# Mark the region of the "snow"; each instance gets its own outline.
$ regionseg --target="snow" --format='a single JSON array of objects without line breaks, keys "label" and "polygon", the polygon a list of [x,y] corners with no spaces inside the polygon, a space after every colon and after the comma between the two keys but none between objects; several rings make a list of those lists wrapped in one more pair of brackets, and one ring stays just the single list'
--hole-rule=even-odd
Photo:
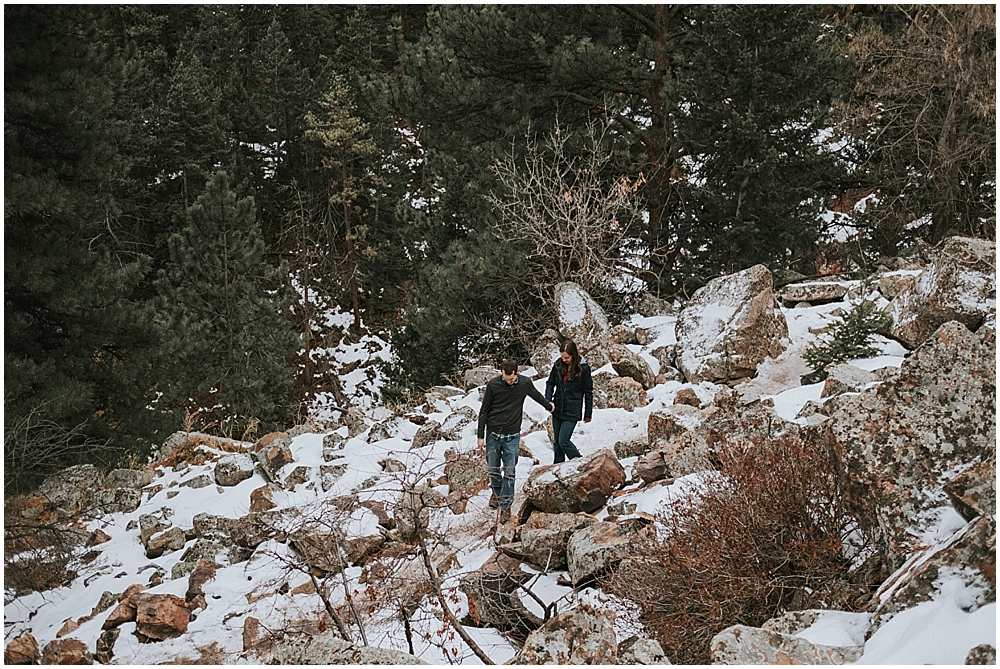
[{"label": "snow", "polygon": [[[163,573],[164,582],[146,591],[184,597],[188,579],[170,577],[184,550],[149,559],[139,541],[138,518],[143,514],[165,515],[169,524],[189,529],[198,513],[238,518],[249,513],[250,492],[266,484],[259,472],[236,486],[192,488],[181,484],[202,475],[213,476],[213,462],[177,470],[159,467],[153,483],[164,487],[131,513],[110,515],[87,523],[87,530],[103,529],[112,538],[70,586],[5,599],[5,632],[8,639],[30,629],[42,647],[54,638],[67,619],[88,615],[104,591],[119,593],[132,583],[147,583],[154,570]],[[267,630],[282,630],[326,617],[319,597],[294,591],[310,584],[308,576],[287,567],[293,558],[287,545],[273,540],[261,544],[250,560],[230,565],[224,551],[218,555],[223,567],[204,587],[208,608],[199,611],[183,637],[141,645],[133,634],[135,623],[124,624],[113,652],[119,664],[157,664],[170,659],[193,663],[211,646],[224,663],[253,663],[257,658],[243,653],[243,622],[256,617]],[[369,430],[348,440],[332,464],[323,460],[323,433],[303,433],[292,440],[293,461],[277,473],[281,480],[298,467],[306,467],[306,482],[272,495],[279,509],[298,509],[302,514],[292,524],[320,515],[331,497],[357,493],[362,500],[380,500],[392,507],[404,485],[439,479],[445,466],[445,450],[476,451],[475,421],[461,429],[458,441],[439,441],[421,449],[409,450],[418,426],[402,417],[391,421],[390,438],[368,444]],[[823,645],[865,645],[859,664],[963,663],[969,648],[982,643],[996,644],[996,604],[977,607],[979,591],[966,587],[958,574],[942,573],[936,598],[894,615],[865,641],[870,624],[869,614],[825,610],[799,637]],[[786,351],[761,365],[752,384],[780,417],[793,422],[806,401],[821,402],[822,383],[802,386],[798,378],[809,371],[800,355],[833,320],[835,312],[851,308],[847,299],[834,304],[783,310],[789,329]],[[443,540],[432,547],[434,561],[441,560],[441,580],[457,618],[468,614],[468,601],[458,588],[461,577],[477,569],[497,551],[491,528],[494,511],[488,508],[489,489],[470,499],[465,514],[455,515],[446,507],[431,513],[431,530]],[[645,438],[650,413],[669,410],[683,427],[695,428],[702,419],[697,410],[674,409],[673,398],[680,389],[690,388],[708,405],[721,387],[708,382],[689,384],[672,381],[648,390],[646,406],[635,409],[595,409],[592,423],[578,423],[572,439],[585,457],[620,441]],[[375,361],[391,359],[390,343],[371,333],[314,352],[355,368],[341,377],[346,395],[374,422],[392,415],[377,400],[383,378]],[[584,602],[615,611],[618,639],[645,633],[635,605],[592,588],[576,591],[559,583],[559,572],[535,575],[529,585],[536,596],[564,612]],[[424,596],[411,617],[415,654],[429,663],[480,664],[479,660],[457,637],[450,637],[435,597]],[[613,501],[635,504],[635,514],[668,514],[672,504],[693,494],[718,473],[704,472],[650,485],[631,484]],[[517,494],[534,467],[551,463],[552,449],[544,430],[529,430],[545,421],[549,413],[533,401],[525,401],[522,444],[532,456],[518,459]],[[369,645],[408,650],[396,609],[375,599],[365,627]],[[676,344],[676,316],[631,317],[626,324],[646,329],[652,340],[648,345],[628,347],[658,369],[652,350]],[[944,505],[928,520],[922,542],[942,548],[960,537],[967,524],[950,506]],[[355,507],[335,520],[348,539],[379,534],[377,515],[366,508]],[[516,647],[495,629],[465,628],[496,663],[506,662],[516,654]],[[895,341],[879,338],[880,356],[849,363],[867,371],[900,366],[908,352]],[[480,408],[478,391],[474,390],[436,402],[427,418],[442,422],[461,407]],[[559,306],[564,323],[580,323],[586,307],[581,294],[568,290]],[[322,427],[341,413],[330,396],[320,396],[311,407],[313,420]],[[94,648],[107,611],[86,622],[69,635]],[[712,337],[713,323],[732,318],[736,306],[719,305],[692,337]],[[368,603],[361,567],[344,571],[352,599]],[[324,464],[345,465],[344,474],[323,492],[319,469]],[[347,327],[353,316],[334,309],[319,316],[326,326]],[[339,576],[329,579],[331,600],[340,605],[347,594]],[[400,560],[397,574],[423,572],[418,557]],[[388,457],[405,463],[407,471],[387,474],[378,463]],[[524,606],[542,616],[543,609],[533,598],[523,596]],[[636,458],[621,460],[629,474]],[[910,569],[930,554],[912,560],[902,568]],[[544,394],[544,378],[532,383]],[[594,515],[606,519],[607,508]]]}]

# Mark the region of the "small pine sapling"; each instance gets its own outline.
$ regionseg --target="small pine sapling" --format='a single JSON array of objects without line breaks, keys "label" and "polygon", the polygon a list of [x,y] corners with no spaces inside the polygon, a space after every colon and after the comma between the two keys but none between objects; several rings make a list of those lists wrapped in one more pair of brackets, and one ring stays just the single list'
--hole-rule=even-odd
[{"label": "small pine sapling", "polygon": [[806,385],[826,380],[827,375],[826,367],[831,364],[844,362],[848,360],[872,357],[880,353],[879,349],[873,345],[873,335],[885,333],[891,322],[890,317],[878,309],[874,301],[865,299],[849,312],[840,316],[840,321],[834,324],[830,338],[826,341],[809,343],[802,356],[811,369],[811,373],[801,377],[801,384]]}]

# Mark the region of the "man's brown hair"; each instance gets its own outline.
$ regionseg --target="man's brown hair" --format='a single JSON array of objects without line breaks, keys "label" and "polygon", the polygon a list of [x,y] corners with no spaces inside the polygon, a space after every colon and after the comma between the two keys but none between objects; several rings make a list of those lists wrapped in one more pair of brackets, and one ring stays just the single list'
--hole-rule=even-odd
[{"label": "man's brown hair", "polygon": [[518,368],[518,364],[516,360],[512,358],[508,358],[502,362],[501,367],[501,371],[508,376],[517,372]]}]

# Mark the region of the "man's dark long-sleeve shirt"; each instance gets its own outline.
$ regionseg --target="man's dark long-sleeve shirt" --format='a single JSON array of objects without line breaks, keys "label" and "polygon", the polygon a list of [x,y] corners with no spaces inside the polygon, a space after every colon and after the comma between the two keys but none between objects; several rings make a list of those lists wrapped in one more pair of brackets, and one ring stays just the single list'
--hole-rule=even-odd
[{"label": "man's dark long-sleeve shirt", "polygon": [[509,386],[500,375],[487,382],[479,417],[477,437],[484,440],[487,429],[498,434],[512,434],[520,432],[524,399],[527,395],[548,410],[551,405],[526,377],[517,374],[515,383]]}]

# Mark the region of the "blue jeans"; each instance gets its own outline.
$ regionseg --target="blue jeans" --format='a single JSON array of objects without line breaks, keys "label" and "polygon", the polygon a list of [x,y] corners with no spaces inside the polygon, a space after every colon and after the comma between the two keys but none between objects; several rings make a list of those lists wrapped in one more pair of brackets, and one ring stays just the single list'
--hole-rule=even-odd
[{"label": "blue jeans", "polygon": [[555,440],[554,449],[554,465],[563,462],[567,459],[572,459],[582,457],[577,448],[570,440],[576,425],[577,421],[571,421],[559,419],[553,416],[553,431]]},{"label": "blue jeans", "polygon": [[500,509],[510,509],[513,503],[515,476],[515,469],[518,459],[520,434],[504,435],[507,439],[499,439],[497,434],[488,432],[485,440],[487,465],[492,493],[500,498]]}]

